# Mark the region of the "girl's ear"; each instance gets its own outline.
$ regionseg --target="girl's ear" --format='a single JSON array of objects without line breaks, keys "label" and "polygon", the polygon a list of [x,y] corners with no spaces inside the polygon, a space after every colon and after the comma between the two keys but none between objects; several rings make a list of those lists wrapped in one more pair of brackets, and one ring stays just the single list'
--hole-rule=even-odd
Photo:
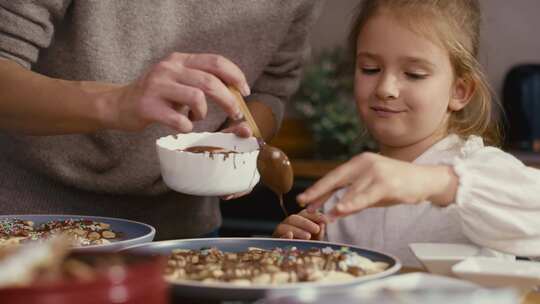
[{"label": "girl's ear", "polygon": [[449,103],[448,107],[450,111],[458,111],[464,108],[472,98],[475,88],[474,82],[470,79],[464,78],[458,78],[454,84],[451,99]]}]

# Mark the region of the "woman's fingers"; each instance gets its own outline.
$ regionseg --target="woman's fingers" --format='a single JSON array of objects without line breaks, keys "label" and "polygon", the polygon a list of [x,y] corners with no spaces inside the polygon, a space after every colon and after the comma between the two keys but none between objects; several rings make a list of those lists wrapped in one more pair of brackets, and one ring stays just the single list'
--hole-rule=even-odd
[{"label": "woman's fingers", "polygon": [[241,113],[236,98],[224,82],[220,80],[217,76],[205,71],[184,67],[178,67],[172,74],[175,81],[181,84],[195,88],[196,88],[202,91],[206,97],[209,97],[225,111],[228,115],[234,119],[241,119]]},{"label": "woman's fingers", "polygon": [[[193,54],[173,53],[165,59],[154,65],[143,75],[129,85],[121,86],[115,91],[111,108],[114,128],[131,131],[139,131],[155,121],[187,133],[194,127],[192,121],[204,119],[208,112],[207,99],[210,99],[223,109],[233,120],[240,120],[243,116],[235,97],[228,87],[233,86],[245,95],[250,94],[245,75],[236,64],[222,56],[211,54]],[[239,135],[247,134],[238,128]],[[167,106],[171,111],[162,109]]]},{"label": "woman's fingers", "polygon": [[243,138],[247,138],[253,136],[253,133],[248,124],[244,121],[236,123],[234,121],[230,126],[220,131],[222,132],[229,133],[233,133],[238,136]]},{"label": "woman's fingers", "polygon": [[193,128],[193,124],[192,122],[188,117],[173,110],[169,110],[168,113],[163,115],[162,118],[163,123],[173,129],[176,130],[181,133],[186,133],[190,132]]},{"label": "woman's fingers", "polygon": [[[197,88],[182,84],[173,82],[163,84],[159,88],[159,96],[170,103],[173,110],[188,117],[191,120],[200,120],[207,116],[207,104],[204,92]],[[189,111],[183,111],[187,107]],[[155,119],[159,120],[159,116]]]},{"label": "woman's fingers", "polygon": [[[171,108],[185,115],[191,120],[200,120],[205,118],[208,110],[207,102],[209,98],[223,109],[234,120],[242,119],[243,115],[234,95],[227,87],[234,86],[244,93],[250,94],[245,76],[238,66],[222,56],[210,54],[191,54],[173,53],[166,59],[156,64],[141,78],[137,81],[137,85],[131,86],[126,89],[137,89],[126,95],[126,102],[135,103],[132,107],[141,118],[149,115],[144,113],[152,112],[153,108],[164,102],[170,104]],[[178,123],[182,119],[173,119],[174,115],[152,117],[149,122],[161,122],[170,126]],[[188,126],[182,125],[174,129],[188,130]],[[189,107],[189,115],[179,110]],[[148,122],[142,121],[138,124],[148,124]]]},{"label": "woman's fingers", "polygon": [[238,66],[228,59],[222,56],[213,54],[182,54],[176,53],[171,56],[178,56],[179,59],[183,61],[185,66],[189,68],[205,71],[213,75],[215,75],[222,81],[228,85],[231,85],[235,87],[245,96],[250,95],[250,89],[244,74]]},{"label": "woman's fingers", "polygon": [[250,191],[243,191],[245,192],[241,192],[227,195],[223,196],[220,197],[220,199],[225,201],[229,200],[236,199],[243,196],[247,195],[252,192]]}]

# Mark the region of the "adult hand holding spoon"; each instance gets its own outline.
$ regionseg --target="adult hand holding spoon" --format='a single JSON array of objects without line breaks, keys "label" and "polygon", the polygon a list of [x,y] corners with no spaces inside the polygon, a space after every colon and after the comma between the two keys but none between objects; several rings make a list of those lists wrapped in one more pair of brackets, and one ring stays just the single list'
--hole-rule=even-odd
[{"label": "adult hand holding spoon", "polygon": [[259,142],[260,149],[257,160],[257,168],[261,177],[262,182],[274,192],[278,197],[280,201],[280,205],[286,216],[287,212],[283,204],[283,194],[289,192],[293,184],[293,170],[290,162],[286,154],[278,148],[265,143],[261,133],[242,96],[236,89],[230,87],[230,89],[236,97],[242,113],[253,133]]}]

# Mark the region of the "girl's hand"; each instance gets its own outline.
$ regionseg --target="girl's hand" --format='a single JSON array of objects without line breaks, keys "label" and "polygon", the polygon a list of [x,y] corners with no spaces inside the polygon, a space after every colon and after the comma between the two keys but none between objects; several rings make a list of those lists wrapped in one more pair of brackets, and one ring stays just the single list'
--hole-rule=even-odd
[{"label": "girl's hand", "polygon": [[300,212],[300,213],[289,216],[281,223],[277,226],[273,234],[273,237],[292,239],[295,238],[309,240],[309,239],[322,240],[324,237],[325,226],[328,221],[326,217],[321,213],[317,211],[312,212],[305,209]]},{"label": "girl's hand", "polygon": [[242,115],[235,97],[227,86],[233,86],[237,88],[245,95],[250,94],[249,89],[245,76],[237,65],[222,56],[211,54],[195,54],[173,53],[168,57],[152,66],[146,73],[129,85],[119,87],[108,94],[113,98],[107,107],[108,111],[105,120],[110,128],[132,131],[142,130],[151,123],[160,123],[168,126],[180,132],[188,132],[192,130],[194,121],[204,119],[207,113],[207,97],[211,97],[214,102],[219,106],[233,119],[241,119]]},{"label": "girl's hand", "polygon": [[434,166],[418,165],[385,157],[377,154],[369,153],[362,153],[334,170],[318,181],[314,185],[298,196],[297,200],[301,206],[308,205],[308,210],[316,210],[322,206],[330,194],[340,188],[347,187],[347,191],[342,198],[328,214],[330,218],[346,216],[372,206],[386,206],[403,203],[412,204],[427,200],[442,206],[447,205],[454,201],[458,179],[450,166]]}]

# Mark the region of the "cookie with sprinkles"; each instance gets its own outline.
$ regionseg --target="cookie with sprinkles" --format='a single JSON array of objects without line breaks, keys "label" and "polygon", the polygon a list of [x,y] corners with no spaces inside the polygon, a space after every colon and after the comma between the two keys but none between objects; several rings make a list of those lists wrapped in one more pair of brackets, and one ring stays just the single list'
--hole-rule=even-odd
[{"label": "cookie with sprinkles", "polygon": [[25,241],[30,240],[35,237],[34,223],[31,221],[27,221],[16,218],[6,219],[0,220],[0,246],[5,245],[19,244]]},{"label": "cookie with sprinkles", "polygon": [[5,219],[0,220],[0,246],[7,245],[15,245],[23,243],[36,241],[39,242],[50,238],[57,235],[62,235],[71,240],[74,247],[79,247],[108,244],[120,237],[120,233],[112,230],[109,224],[105,223],[82,219],[53,220],[36,226],[32,221],[28,221],[16,218]]},{"label": "cookie with sprinkles", "polygon": [[109,224],[101,222],[99,222],[83,219],[67,219],[65,220],[55,220],[44,223],[38,228],[42,238],[47,238],[52,235],[62,234],[69,237],[73,242],[75,246],[83,246],[109,244],[113,240],[119,237],[118,233],[112,230]]}]

